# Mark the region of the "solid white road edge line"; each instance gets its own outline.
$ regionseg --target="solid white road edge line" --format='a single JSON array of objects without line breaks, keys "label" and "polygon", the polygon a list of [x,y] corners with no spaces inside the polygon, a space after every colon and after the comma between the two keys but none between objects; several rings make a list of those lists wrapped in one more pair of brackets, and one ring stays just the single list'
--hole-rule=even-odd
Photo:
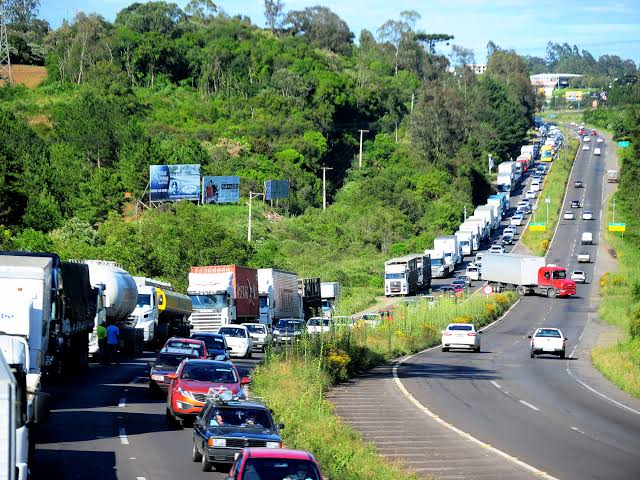
[{"label": "solid white road edge line", "polygon": [[496,388],[501,389],[501,386],[496,382],[492,380],[489,382],[496,387]]},{"label": "solid white road edge line", "polygon": [[541,410],[537,407],[523,400],[519,400],[519,402],[528,407],[536,411],[540,411]]},{"label": "solid white road edge line", "polygon": [[120,427],[119,430],[119,436],[120,440],[123,445],[128,445],[129,443],[129,441],[127,437],[125,428],[124,427]]},{"label": "solid white road edge line", "polygon": [[[439,346],[434,346],[412,355],[404,357],[396,361],[393,366],[392,371],[394,382],[403,395],[418,408],[431,418],[443,426],[457,434],[463,438],[469,440],[514,464],[528,471],[533,473],[540,478],[548,480],[558,480],[558,479],[537,468],[522,461],[517,458],[478,439],[449,423],[444,421],[416,399],[404,386],[398,375],[398,367],[405,362],[418,355],[439,348]],[[519,299],[501,316],[483,329],[489,328],[506,317],[515,306],[519,303]]]}]

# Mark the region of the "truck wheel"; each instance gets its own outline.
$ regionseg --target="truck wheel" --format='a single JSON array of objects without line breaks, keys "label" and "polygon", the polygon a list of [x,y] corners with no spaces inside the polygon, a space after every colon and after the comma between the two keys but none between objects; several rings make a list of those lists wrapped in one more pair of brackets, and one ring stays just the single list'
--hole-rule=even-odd
[{"label": "truck wheel", "polygon": [[521,296],[522,296],[526,295],[527,291],[527,290],[523,285],[522,287],[521,285],[516,288],[516,292]]},{"label": "truck wheel", "polygon": [[501,285],[497,284],[494,287],[494,292],[497,293],[501,293],[502,289]]},{"label": "truck wheel", "polygon": [[557,290],[553,288],[547,291],[547,294],[548,298],[556,298],[557,296]]},{"label": "truck wheel", "polygon": [[193,441],[192,454],[192,461],[195,462],[201,462],[202,460],[202,455],[198,450],[196,446],[195,440]]}]

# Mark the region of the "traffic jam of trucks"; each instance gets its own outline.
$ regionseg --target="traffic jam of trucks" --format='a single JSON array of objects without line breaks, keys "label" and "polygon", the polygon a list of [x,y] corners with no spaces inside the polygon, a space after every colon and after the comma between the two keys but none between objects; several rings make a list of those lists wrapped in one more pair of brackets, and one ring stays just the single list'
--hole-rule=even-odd
[{"label": "traffic jam of trucks", "polygon": [[[120,330],[118,352],[134,357],[149,349],[167,357],[178,356],[181,361],[172,367],[152,368],[155,384],[161,383],[173,392],[172,382],[181,380],[189,361],[215,362],[222,373],[229,361],[230,345],[243,344],[248,358],[252,349],[290,343],[303,334],[327,333],[334,325],[354,327],[355,318],[340,315],[341,284],[335,281],[323,281],[318,277],[298,277],[297,273],[271,268],[259,269],[236,265],[190,266],[186,293],[177,292],[168,281],[133,275],[114,262],[95,260],[63,261],[54,253],[0,252],[0,284],[5,294],[0,299],[0,415],[9,421],[8,444],[0,463],[13,466],[19,480],[27,479],[34,441],[29,434],[34,425],[45,422],[52,399],[42,388],[46,383],[88,368],[90,359],[104,360],[99,337],[100,326],[115,325]],[[510,205],[512,193],[524,186],[525,174],[542,185],[547,171],[535,162],[552,161],[564,140],[558,129],[544,124],[540,130],[546,141],[523,146],[517,160],[499,163],[494,194],[467,216],[453,234],[435,236],[432,248],[384,261],[383,286],[385,297],[406,297],[426,295],[435,290],[458,299],[475,280],[483,282],[495,292],[514,290],[521,295],[534,294],[552,298],[576,295],[576,284],[565,267],[546,263],[545,258],[505,252],[504,248],[518,233],[517,226],[502,224],[517,215],[530,216],[533,185],[515,209]],[[377,325],[387,312],[383,310],[359,316],[363,324]],[[170,416],[175,420],[181,404],[188,410],[194,407],[189,399],[179,394]],[[249,380],[236,378],[237,382],[225,384],[230,389],[241,389]],[[593,235],[587,231],[582,238],[582,245],[593,244]],[[617,172],[607,172],[607,180],[617,179]],[[440,279],[452,279],[449,286]]]}]

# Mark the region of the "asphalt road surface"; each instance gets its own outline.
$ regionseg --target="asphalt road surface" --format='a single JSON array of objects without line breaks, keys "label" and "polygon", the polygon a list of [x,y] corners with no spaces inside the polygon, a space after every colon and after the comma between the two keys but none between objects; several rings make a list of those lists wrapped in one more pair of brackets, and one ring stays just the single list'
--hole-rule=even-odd
[{"label": "asphalt road surface", "polygon": [[[407,390],[434,413],[467,433],[560,479],[640,479],[640,413],[636,401],[630,400],[635,412],[586,389],[578,380],[577,365],[589,363],[588,351],[578,349],[592,306],[591,296],[595,293],[594,263],[578,264],[576,258],[578,251],[589,251],[593,263],[598,251],[598,245],[580,245],[581,232],[593,232],[595,240],[605,219],[602,211],[606,145],[601,143],[602,156],[593,156],[593,149],[596,144],[593,137],[588,151],[579,151],[571,176],[563,210],[569,210],[570,200],[580,200],[584,208],[574,209],[576,220],[561,220],[547,256],[548,262],[567,266],[568,270],[580,269],[586,272],[588,283],[577,287],[577,295],[570,298],[549,299],[535,296],[525,296],[503,320],[483,333],[481,354],[456,351],[446,353],[434,350],[413,357],[399,368],[398,373]],[[529,359],[529,335],[540,326],[558,326],[569,339],[567,350],[571,355],[565,360],[550,356]],[[597,392],[613,390],[607,382],[594,376],[590,385]],[[594,220],[580,220],[585,206],[594,212]],[[573,182],[578,179],[585,182],[586,189],[573,189]]]},{"label": "asphalt road surface", "polygon": [[[58,384],[47,389],[55,397],[51,417],[36,433],[37,444],[32,466],[33,479],[76,479],[109,480],[121,479],[142,480],[193,478],[224,479],[229,472],[200,472],[200,464],[191,462],[192,428],[176,429],[168,426],[165,421],[165,401],[149,397],[147,383],[148,363],[156,354],[148,353],[145,357],[122,363],[118,366],[101,366],[93,364],[85,376],[75,378],[66,383]],[[252,360],[234,360],[241,376],[246,374],[263,356],[255,351]]]}]

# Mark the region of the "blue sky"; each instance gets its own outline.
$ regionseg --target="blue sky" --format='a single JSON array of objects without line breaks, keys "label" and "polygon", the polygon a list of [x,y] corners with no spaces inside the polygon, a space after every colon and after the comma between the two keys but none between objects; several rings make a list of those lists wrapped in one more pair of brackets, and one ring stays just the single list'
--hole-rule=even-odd
[{"label": "blue sky", "polygon": [[[316,5],[327,6],[345,20],[356,37],[363,28],[376,34],[378,27],[388,19],[397,18],[402,10],[416,10],[422,17],[417,27],[428,32],[453,34],[455,38],[452,43],[473,49],[478,62],[485,60],[487,41],[492,40],[502,48],[512,48],[521,54],[544,56],[547,41],[575,44],[581,49],[588,49],[596,58],[604,53],[614,54],[640,62],[640,0],[586,0],[578,1],[556,0],[395,0],[285,0],[285,10],[295,10]],[[96,12],[110,20],[114,19],[117,12],[134,1],[131,0],[41,0],[40,16],[57,28],[64,18],[71,19],[77,11]],[[250,17],[253,23],[264,26],[263,0],[213,0],[229,15],[242,14]],[[188,0],[174,0],[178,5],[184,6]],[[442,47],[441,52],[447,54],[449,49]]]}]

